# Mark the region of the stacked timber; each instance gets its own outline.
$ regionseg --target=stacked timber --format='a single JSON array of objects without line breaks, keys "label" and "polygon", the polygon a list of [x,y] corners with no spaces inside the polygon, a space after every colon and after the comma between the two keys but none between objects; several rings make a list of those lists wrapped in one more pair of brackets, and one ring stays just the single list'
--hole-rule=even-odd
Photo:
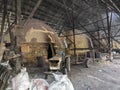
[{"label": "stacked timber", "polygon": [[0,90],[6,90],[6,88],[8,84],[9,78],[10,80],[11,71],[9,70],[5,67],[1,65],[0,66]]}]

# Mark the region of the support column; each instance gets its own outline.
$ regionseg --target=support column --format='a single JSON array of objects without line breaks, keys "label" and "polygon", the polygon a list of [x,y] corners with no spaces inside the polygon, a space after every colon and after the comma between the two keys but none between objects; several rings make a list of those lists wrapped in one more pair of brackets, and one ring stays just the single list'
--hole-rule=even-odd
[{"label": "support column", "polygon": [[73,36],[74,48],[74,54],[75,64],[77,64],[77,60],[76,57],[77,59],[76,50],[76,43],[75,32],[75,28],[74,19],[74,15],[73,10],[74,12],[73,7],[74,9],[73,5],[74,7],[74,3],[72,6],[72,24]]},{"label": "support column", "polygon": [[7,12],[7,6],[8,0],[3,0],[4,9],[3,12],[2,19],[1,26],[0,39],[0,43],[4,42],[3,41],[3,34],[5,23]]},{"label": "support column", "polygon": [[99,46],[99,53],[101,50],[101,46],[100,41],[101,43],[100,36],[100,31],[98,27],[98,34]]},{"label": "support column", "polygon": [[21,0],[15,0],[15,21],[16,25],[20,25],[21,19]]},{"label": "support column", "polygon": [[111,25],[110,23],[112,22],[109,20],[109,14],[107,6],[106,5],[106,10],[107,22],[108,35],[108,50],[109,56],[109,60],[112,61],[111,58],[111,27],[110,29]]},{"label": "support column", "polygon": [[73,20],[73,36],[74,48],[74,53],[75,61],[75,65],[77,63],[76,60],[76,46],[75,35],[74,22]]},{"label": "support column", "polygon": [[21,21],[21,0],[17,0],[17,24],[20,25]]},{"label": "support column", "polygon": [[[19,46],[19,40],[20,42],[19,38],[21,33],[21,0],[15,0],[15,34],[13,36],[12,40],[12,44],[13,48],[15,48]],[[11,33],[12,33],[12,32],[11,31]]]}]

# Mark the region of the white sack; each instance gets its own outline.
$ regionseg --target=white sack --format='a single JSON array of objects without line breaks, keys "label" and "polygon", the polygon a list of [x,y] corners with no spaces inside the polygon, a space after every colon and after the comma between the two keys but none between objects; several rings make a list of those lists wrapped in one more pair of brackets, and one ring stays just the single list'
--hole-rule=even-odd
[{"label": "white sack", "polygon": [[29,77],[27,71],[26,73],[26,68],[20,70],[22,71],[16,76],[12,79],[12,82],[13,90],[27,90],[29,87],[29,83],[30,85],[29,81]]},{"label": "white sack", "polygon": [[53,74],[55,78],[55,82],[54,80],[50,85],[49,90],[74,90],[73,86],[71,82],[68,78],[67,75],[59,75]]}]

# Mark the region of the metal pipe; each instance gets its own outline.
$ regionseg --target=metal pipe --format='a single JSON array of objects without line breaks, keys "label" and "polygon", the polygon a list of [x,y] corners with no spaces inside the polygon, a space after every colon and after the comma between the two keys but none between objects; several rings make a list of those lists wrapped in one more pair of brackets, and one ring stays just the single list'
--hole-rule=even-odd
[{"label": "metal pipe", "polygon": [[94,35],[91,34],[83,25],[79,23],[80,26],[92,37],[104,47],[105,47],[102,43],[95,38]]},{"label": "metal pipe", "polygon": [[109,0],[118,12],[120,13],[120,10],[112,0]]},{"label": "metal pipe", "polygon": [[28,17],[28,18],[25,23],[26,25],[27,23],[33,16],[40,4],[41,4],[42,0],[38,0],[37,4],[35,6],[32,11]]}]

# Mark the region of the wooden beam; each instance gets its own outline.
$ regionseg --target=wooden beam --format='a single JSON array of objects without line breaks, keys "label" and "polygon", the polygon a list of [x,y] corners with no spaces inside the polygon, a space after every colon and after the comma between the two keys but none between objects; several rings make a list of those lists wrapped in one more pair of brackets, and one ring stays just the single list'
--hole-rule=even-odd
[{"label": "wooden beam", "polygon": [[43,0],[39,0],[35,6],[32,11],[28,17],[28,18],[25,23],[26,23],[31,19],[38,8],[42,1]]}]

